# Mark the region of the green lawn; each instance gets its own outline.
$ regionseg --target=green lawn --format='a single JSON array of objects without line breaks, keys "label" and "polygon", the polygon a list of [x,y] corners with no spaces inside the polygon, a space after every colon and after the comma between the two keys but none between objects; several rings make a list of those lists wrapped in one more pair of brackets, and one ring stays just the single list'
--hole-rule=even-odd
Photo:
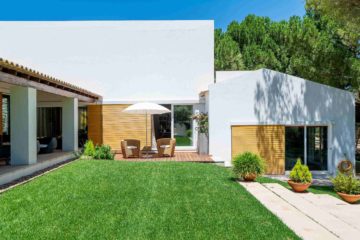
[{"label": "green lawn", "polygon": [[0,196],[0,239],[189,239],[297,239],[299,238],[239,185],[235,182],[229,169],[210,164],[165,162],[161,163],[151,162],[144,163],[111,161],[78,160],[60,169],[6,192]]},{"label": "green lawn", "polygon": [[192,143],[191,138],[184,136],[175,136],[176,142],[176,146],[192,146]]},{"label": "green lawn", "polygon": [[[340,198],[334,191],[332,186],[310,186],[307,191],[311,192],[315,194],[328,194],[338,198]],[[255,180],[258,182],[263,183],[278,183],[283,186],[289,189],[291,189],[287,182],[282,181],[275,179],[264,177],[259,177]]]}]

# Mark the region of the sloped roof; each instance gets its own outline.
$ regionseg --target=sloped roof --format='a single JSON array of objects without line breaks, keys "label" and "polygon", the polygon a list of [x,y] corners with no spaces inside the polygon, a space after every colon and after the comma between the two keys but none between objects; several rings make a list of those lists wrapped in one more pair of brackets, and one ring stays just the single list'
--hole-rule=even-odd
[{"label": "sloped roof", "polygon": [[30,81],[34,81],[67,91],[80,95],[95,99],[96,100],[100,100],[101,96],[92,92],[74,85],[58,79],[37,71],[4,59],[0,57],[0,72],[2,72],[16,76],[24,78]]}]

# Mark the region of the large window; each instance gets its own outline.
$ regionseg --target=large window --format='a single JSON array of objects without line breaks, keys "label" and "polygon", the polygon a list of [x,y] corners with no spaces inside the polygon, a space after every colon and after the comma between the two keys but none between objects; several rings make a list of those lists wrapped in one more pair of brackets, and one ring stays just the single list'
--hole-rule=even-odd
[{"label": "large window", "polygon": [[192,118],[193,112],[193,106],[191,105],[175,105],[174,108],[174,136],[176,140],[176,146],[193,146],[193,122]]},{"label": "large window", "polygon": [[326,126],[312,126],[302,127],[295,126],[293,127],[285,127],[285,170],[291,170],[295,163],[298,158],[300,158],[302,162],[308,165],[309,169],[315,171],[323,171],[327,170],[328,166],[327,161],[328,161],[327,154],[328,147],[327,142],[328,131]]}]

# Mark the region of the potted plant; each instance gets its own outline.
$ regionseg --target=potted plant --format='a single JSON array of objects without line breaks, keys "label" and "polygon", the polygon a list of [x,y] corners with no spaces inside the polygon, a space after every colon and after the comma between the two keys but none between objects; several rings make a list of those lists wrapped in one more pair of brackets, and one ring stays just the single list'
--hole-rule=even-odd
[{"label": "potted plant", "polygon": [[354,203],[360,200],[360,180],[355,177],[351,174],[347,175],[348,174],[338,173],[338,174],[335,178],[331,179],[332,182],[334,186],[334,189],[341,198],[345,201],[349,203]]},{"label": "potted plant", "polygon": [[261,175],[264,173],[265,169],[265,162],[261,157],[256,154],[249,152],[245,152],[242,154],[238,155],[233,158],[233,171],[236,176],[246,181],[254,181],[256,177]]},{"label": "potted plant", "polygon": [[309,170],[308,166],[302,164],[300,159],[297,159],[297,161],[295,165],[291,171],[289,176],[290,180],[288,180],[288,183],[292,188],[295,192],[302,192],[306,191],[311,184],[312,180],[312,175],[310,171]]},{"label": "potted plant", "polygon": [[198,132],[198,150],[199,154],[208,154],[209,150],[208,143],[209,145],[208,136],[208,114],[204,113],[198,113],[194,115],[191,118],[197,122],[197,126],[196,129]]}]

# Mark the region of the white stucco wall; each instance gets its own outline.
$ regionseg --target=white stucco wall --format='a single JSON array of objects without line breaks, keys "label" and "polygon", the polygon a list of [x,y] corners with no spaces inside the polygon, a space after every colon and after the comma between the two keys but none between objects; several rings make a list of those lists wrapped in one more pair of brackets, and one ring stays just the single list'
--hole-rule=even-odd
[{"label": "white stucco wall", "polygon": [[135,101],[180,102],[184,103],[197,102],[199,92],[207,89],[214,79],[214,56],[213,52],[214,44],[214,21],[97,21],[23,22],[0,22],[0,56],[4,58],[56,77],[102,95],[105,102],[128,102]]},{"label": "white stucco wall", "polygon": [[328,152],[329,162],[329,172],[334,172],[338,161],[342,159],[345,152],[352,161],[355,161],[355,101],[353,95],[348,92],[285,74],[265,69],[255,71],[243,72],[216,72],[217,83],[209,86],[209,115],[210,152],[216,160],[225,161],[226,165],[231,165],[231,125],[254,124],[314,125],[320,124],[329,126]]}]

